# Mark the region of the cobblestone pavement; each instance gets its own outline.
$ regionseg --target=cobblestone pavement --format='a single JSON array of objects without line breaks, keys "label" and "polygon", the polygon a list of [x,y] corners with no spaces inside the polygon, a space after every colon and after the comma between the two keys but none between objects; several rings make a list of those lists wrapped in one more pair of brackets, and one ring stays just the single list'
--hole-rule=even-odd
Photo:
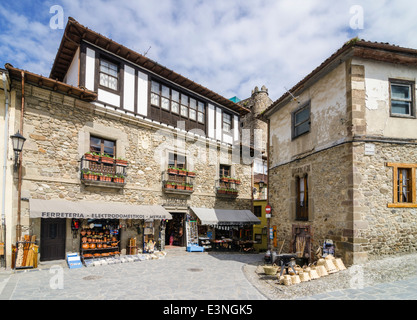
[{"label": "cobblestone pavement", "polygon": [[51,266],[45,269],[14,272],[0,272],[0,300],[34,300],[38,299],[47,300],[79,300],[127,300],[131,299],[140,300],[263,300],[267,299],[253,286],[249,282],[242,271],[243,265],[259,260],[259,255],[224,254],[214,255],[196,252],[172,255],[168,252],[167,256],[163,259],[132,262],[127,263],[76,269],[69,269],[65,266]]},{"label": "cobblestone pavement", "polygon": [[[263,263],[263,254],[225,254],[191,253],[185,252],[173,254],[168,253],[164,259],[142,261],[77,269],[68,269],[66,265],[44,265],[37,270],[25,271],[0,271],[0,300],[7,300],[115,300],[281,300],[285,299],[302,300],[417,300],[417,279],[416,264],[417,254],[407,258],[408,264],[402,269],[391,263],[398,271],[398,276],[392,276],[392,272],[385,272],[378,275],[390,274],[388,278],[379,279],[366,282],[364,286],[356,288],[349,285],[352,275],[349,269],[317,280],[288,287],[277,285],[277,280],[267,279],[258,271]],[[386,266],[386,262],[380,262],[380,269]],[[398,262],[396,259],[388,262]]]}]

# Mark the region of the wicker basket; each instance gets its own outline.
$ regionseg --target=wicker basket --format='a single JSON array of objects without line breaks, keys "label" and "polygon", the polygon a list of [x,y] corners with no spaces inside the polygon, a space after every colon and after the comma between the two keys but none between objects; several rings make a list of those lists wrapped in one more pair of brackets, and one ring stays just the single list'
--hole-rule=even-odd
[{"label": "wicker basket", "polygon": [[343,259],[338,258],[334,260],[334,263],[336,267],[339,271],[344,270],[346,270],[346,268],[342,260]]},{"label": "wicker basket", "polygon": [[292,275],[291,278],[292,284],[296,284],[301,283],[300,276],[298,275]]},{"label": "wicker basket", "polygon": [[281,278],[283,278],[282,282],[285,286],[289,286],[293,284],[292,280],[290,275],[285,275]]},{"label": "wicker basket", "polygon": [[315,280],[320,278],[320,276],[317,271],[318,270],[312,269],[308,271],[309,275],[311,280]]},{"label": "wicker basket", "polygon": [[280,268],[274,264],[273,266],[263,266],[264,272],[265,274],[270,275],[276,275]]},{"label": "wicker basket", "polygon": [[326,269],[329,274],[335,273],[339,271],[336,266],[335,266],[333,262],[335,260],[331,259],[325,259],[325,261],[324,265]]},{"label": "wicker basket", "polygon": [[311,281],[311,280],[310,276],[308,272],[300,272],[299,275],[301,282],[306,282]]},{"label": "wicker basket", "polygon": [[327,276],[328,274],[327,270],[324,265],[318,265],[315,269],[320,277]]}]

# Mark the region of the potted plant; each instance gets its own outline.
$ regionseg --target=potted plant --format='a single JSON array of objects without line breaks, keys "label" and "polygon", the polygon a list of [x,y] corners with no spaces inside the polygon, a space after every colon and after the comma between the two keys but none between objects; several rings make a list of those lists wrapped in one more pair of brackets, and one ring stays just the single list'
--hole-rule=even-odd
[{"label": "potted plant", "polygon": [[217,192],[220,194],[225,194],[227,190],[228,189],[222,188],[218,188]]},{"label": "potted plant", "polygon": [[113,177],[113,182],[118,183],[124,183],[125,179],[125,178],[122,174],[118,174],[114,176]]},{"label": "potted plant", "polygon": [[182,184],[177,184],[177,189],[180,190],[185,190],[185,183],[180,183]]},{"label": "potted plant", "polygon": [[178,175],[185,176],[187,175],[187,170],[182,168],[179,168],[178,171]]},{"label": "potted plant", "polygon": [[222,176],[221,179],[222,182],[229,182],[229,177],[227,176]]},{"label": "potted plant", "polygon": [[190,184],[186,184],[186,190],[189,191],[193,190],[193,186]]},{"label": "potted plant", "polygon": [[109,164],[113,164],[114,162],[114,158],[111,156],[107,154],[101,154],[101,162],[104,163]]},{"label": "potted plant", "polygon": [[97,162],[100,158],[100,157],[97,153],[91,152],[87,152],[84,154],[84,158],[89,161],[95,161]]},{"label": "potted plant", "polygon": [[115,159],[117,165],[123,166],[127,166],[128,163],[127,160],[119,157]]},{"label": "potted plant", "polygon": [[235,183],[238,185],[242,184],[241,183],[241,180],[239,179],[235,179]]},{"label": "potted plant", "polygon": [[196,174],[195,171],[188,171],[187,175],[191,177],[195,177]]},{"label": "potted plant", "polygon": [[168,189],[174,189],[176,188],[176,184],[175,182],[167,181],[165,184],[165,188]]},{"label": "potted plant", "polygon": [[170,166],[172,167],[168,167],[168,173],[171,174],[178,174],[178,169],[174,167]]}]

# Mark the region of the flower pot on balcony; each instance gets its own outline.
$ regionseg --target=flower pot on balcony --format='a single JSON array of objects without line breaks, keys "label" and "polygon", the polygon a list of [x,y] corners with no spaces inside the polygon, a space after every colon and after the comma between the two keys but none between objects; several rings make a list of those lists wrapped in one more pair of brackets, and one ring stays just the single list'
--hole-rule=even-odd
[{"label": "flower pot on balcony", "polygon": [[192,172],[190,171],[186,174],[190,177],[195,177],[196,173],[195,175],[195,172]]},{"label": "flower pot on balcony", "polygon": [[114,159],[111,157],[105,156],[101,156],[101,162],[107,164],[114,164]]},{"label": "flower pot on balcony", "polygon": [[185,170],[183,170],[179,169],[178,171],[178,175],[182,176],[186,176],[187,175],[187,171]]},{"label": "flower pot on balcony", "polygon": [[178,174],[178,169],[174,168],[168,168],[167,172],[170,174]]},{"label": "flower pot on balcony", "polygon": [[127,160],[123,159],[115,159],[116,164],[122,166],[127,166],[128,163]]},{"label": "flower pot on balcony", "polygon": [[91,152],[88,152],[84,154],[84,158],[87,160],[92,161],[99,161],[100,157],[100,156],[96,154]]},{"label": "flower pot on balcony", "polygon": [[186,186],[185,188],[185,185],[177,185],[177,189],[180,190],[185,190]]}]

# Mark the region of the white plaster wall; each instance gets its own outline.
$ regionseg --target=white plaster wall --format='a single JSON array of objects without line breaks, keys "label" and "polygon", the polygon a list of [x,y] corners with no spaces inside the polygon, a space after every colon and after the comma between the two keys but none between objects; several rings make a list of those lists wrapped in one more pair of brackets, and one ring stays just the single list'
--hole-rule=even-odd
[{"label": "white plaster wall", "polygon": [[215,137],[215,108],[213,105],[209,104],[208,107],[208,137],[214,139]]},{"label": "white plaster wall", "polygon": [[135,69],[126,65],[125,64],[124,69],[124,87],[123,91],[124,96],[123,103],[123,108],[130,111],[134,112],[135,89]]},{"label": "white plaster wall", "polygon": [[415,82],[417,77],[417,67],[404,66],[395,64],[383,63],[372,61],[368,61],[361,59],[354,59],[351,63],[365,66],[366,107],[365,114],[367,127],[366,131],[367,135],[376,136],[381,136],[391,138],[408,138],[417,139],[417,119],[413,118],[390,117],[390,93],[389,78],[407,80]]},{"label": "white plaster wall", "polygon": [[86,52],[85,80],[85,84],[86,88],[92,91],[95,91],[94,85],[95,81],[95,51],[87,47]]},{"label": "white plaster wall", "polygon": [[[270,125],[271,167],[273,167],[287,162],[306,153],[323,149],[346,140],[347,135],[346,122],[346,76],[345,63],[343,63],[299,95],[299,103],[292,101],[283,107],[270,117]],[[292,127],[291,113],[309,101],[311,104],[311,112],[310,117],[311,123],[310,132],[296,138],[292,141]]]},{"label": "white plaster wall", "polygon": [[148,110],[148,75],[139,71],[138,74],[138,95],[137,104],[138,102],[137,108],[137,112],[142,115],[147,116]]},{"label": "white plaster wall", "polygon": [[98,89],[98,100],[102,102],[110,104],[112,106],[116,107],[120,107],[120,96],[116,94],[106,91],[107,90]]},{"label": "white plaster wall", "polygon": [[79,47],[78,47],[70,66],[65,77],[65,78],[64,82],[70,85],[77,87],[79,86],[79,57],[80,51]]}]

